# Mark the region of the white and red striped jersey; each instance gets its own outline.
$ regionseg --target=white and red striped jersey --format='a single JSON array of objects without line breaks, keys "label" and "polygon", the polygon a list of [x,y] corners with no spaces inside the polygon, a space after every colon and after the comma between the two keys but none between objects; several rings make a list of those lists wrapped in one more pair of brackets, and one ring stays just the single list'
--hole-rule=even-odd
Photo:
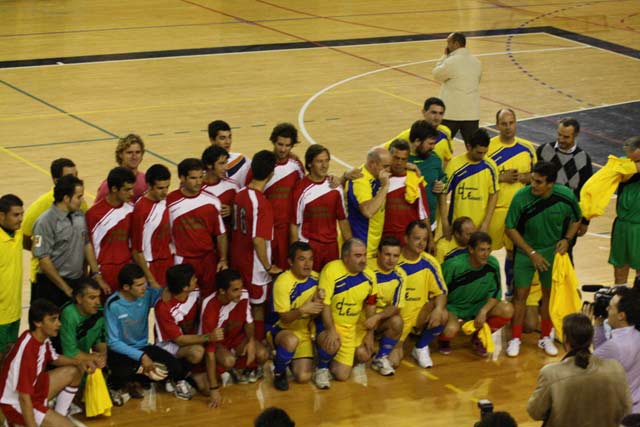
[{"label": "white and red striped jersey", "polygon": [[232,179],[236,181],[240,186],[244,186],[247,181],[247,176],[251,168],[251,160],[247,157],[240,153],[229,152],[229,155],[226,167],[227,177]]},{"label": "white and red striped jersey", "polygon": [[299,240],[306,242],[310,240],[325,243],[332,243],[337,241],[337,221],[346,219],[346,210],[343,190],[340,186],[335,188],[330,187],[330,178],[326,177],[322,182],[315,182],[306,175],[296,186],[293,193],[292,202],[293,212],[291,223],[297,225],[298,229]]},{"label": "white and red striped jersey", "polygon": [[136,203],[133,210],[131,224],[131,245],[133,250],[143,253],[145,259],[149,264],[155,260],[171,258],[171,234],[169,217],[169,213],[166,203],[166,199],[156,202],[143,196]]},{"label": "white and red striped jersey", "polygon": [[[407,177],[406,176],[392,176],[389,180],[389,187],[386,198],[384,227],[383,228],[383,235],[395,236],[404,244],[404,237],[406,228],[412,221],[429,219],[429,211],[427,199],[423,180],[420,182],[415,190],[415,199],[411,204],[407,200],[407,193],[408,189],[406,183]],[[408,173],[416,173],[411,171]]]},{"label": "white and red striped jersey", "polygon": [[205,191],[217,197],[220,201],[222,205],[232,206],[235,196],[240,189],[239,183],[232,179],[228,178],[222,178],[218,183],[214,184],[208,184],[204,183],[202,187],[203,191]]},{"label": "white and red striped jersey", "polygon": [[87,225],[91,238],[98,264],[124,264],[131,261],[130,244],[131,216],[134,206],[130,203],[125,203],[121,206],[116,208],[110,205],[105,198],[103,200],[95,204],[87,211],[86,216]]},{"label": "white and red striped jersey", "polygon": [[[200,334],[207,334],[217,328],[222,328],[224,331],[223,345],[234,342],[238,336],[244,333],[243,329],[245,324],[253,323],[248,291],[243,289],[239,302],[231,301],[224,305],[217,296],[217,292],[210,295],[203,301],[201,311],[201,321],[199,331]],[[209,343],[207,351],[214,351],[215,343]]]},{"label": "white and red striped jersey", "polygon": [[156,341],[159,343],[169,341],[173,341],[184,334],[193,334],[197,332],[196,322],[198,311],[198,304],[201,292],[197,289],[190,292],[185,301],[180,302],[173,295],[169,301],[165,301],[161,298],[157,301],[154,309]]}]

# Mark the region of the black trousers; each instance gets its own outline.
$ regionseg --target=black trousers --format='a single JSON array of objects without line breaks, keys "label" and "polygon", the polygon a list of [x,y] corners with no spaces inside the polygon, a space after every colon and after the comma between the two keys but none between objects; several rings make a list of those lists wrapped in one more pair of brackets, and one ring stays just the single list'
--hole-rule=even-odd
[{"label": "black trousers", "polygon": [[[109,378],[109,384],[112,389],[119,390],[123,388],[128,382],[136,380],[144,383],[148,381],[147,377],[143,375],[137,375],[136,372],[140,365],[140,361],[131,359],[127,356],[109,349],[108,352],[108,365],[110,373]],[[174,381],[179,381],[184,379],[189,372],[191,367],[186,361],[177,358],[158,346],[150,345],[141,349],[155,362],[162,363],[167,366],[169,373],[168,378]]]},{"label": "black trousers", "polygon": [[[60,309],[66,302],[72,300],[63,292],[43,273],[38,273],[36,276],[36,282],[31,284],[31,296],[30,303],[33,303],[37,299],[45,299],[51,301]],[[71,288],[75,289],[81,278],[75,279],[63,278]]]},{"label": "black trousers", "polygon": [[450,129],[451,133],[452,140],[460,129],[464,141],[466,145],[469,143],[473,134],[479,127],[479,120],[471,121],[462,121],[446,120],[446,119],[441,123],[446,126]]}]

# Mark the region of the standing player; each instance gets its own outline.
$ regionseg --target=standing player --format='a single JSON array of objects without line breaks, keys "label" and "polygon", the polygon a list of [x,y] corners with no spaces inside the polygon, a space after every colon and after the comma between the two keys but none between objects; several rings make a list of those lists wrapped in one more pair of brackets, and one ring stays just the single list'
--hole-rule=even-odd
[{"label": "standing player", "polygon": [[[298,159],[291,156],[291,149],[299,142],[297,130],[291,123],[279,123],[272,131],[270,138],[277,161],[273,175],[264,186],[263,192],[269,201],[272,207],[274,222],[274,236],[272,242],[272,262],[282,270],[288,269],[287,256],[289,241],[289,228],[293,189],[304,176],[304,168]],[[250,170],[246,184],[253,178]]]},{"label": "standing player", "polygon": [[446,301],[447,288],[441,272],[440,265],[435,258],[425,252],[429,234],[428,228],[423,222],[415,221],[408,225],[406,232],[406,244],[403,248],[399,263],[399,267],[406,273],[407,279],[405,283],[404,306],[401,310],[401,315],[403,322],[403,329],[400,341],[394,350],[390,358],[396,366],[403,357],[403,343],[412,331],[416,331],[419,335],[411,354],[422,368],[432,367],[433,363],[430,356],[429,344],[442,331],[447,320]]},{"label": "standing player", "polygon": [[299,241],[308,242],[313,250],[313,271],[320,271],[324,265],[331,261],[339,258],[337,225],[340,228],[342,239],[347,240],[351,238],[351,230],[346,215],[343,191],[341,187],[331,187],[331,180],[328,175],[330,156],[328,149],[318,144],[312,144],[305,153],[305,167],[309,173],[295,187],[292,198],[293,216],[291,223],[290,237],[292,243]]},{"label": "standing player", "polygon": [[[440,204],[443,233],[448,239],[451,233],[450,224],[457,218],[461,216],[468,216],[478,226],[478,230],[487,232],[496,206],[499,188],[497,168],[493,160],[485,157],[489,147],[490,139],[486,129],[477,129],[470,138],[470,142],[466,144],[467,152],[456,157],[447,165],[446,171],[448,179],[447,189],[441,196]],[[450,204],[447,211],[446,194],[451,193]]]},{"label": "standing player", "polygon": [[573,192],[567,187],[555,184],[557,169],[552,163],[541,161],[533,167],[531,185],[523,188],[516,193],[509,208],[506,221],[507,234],[516,247],[514,266],[515,307],[512,328],[512,338],[508,345],[507,355],[513,357],[519,355],[526,301],[537,270],[542,287],[541,324],[541,338],[538,343],[539,347],[544,349],[547,354],[555,356],[558,352],[550,336],[552,325],[549,313],[549,301],[551,292],[553,263],[555,253],[565,254],[568,250],[570,241],[576,236],[581,218],[581,211]]},{"label": "standing player", "polygon": [[[147,186],[144,173],[138,169],[141,162],[142,162],[145,150],[145,146],[140,136],[133,134],[129,134],[119,140],[115,152],[116,163],[121,167],[129,169],[135,175],[135,184],[133,188],[133,195],[130,202],[134,203],[147,191]],[[94,203],[100,202],[109,194],[110,190],[107,180],[103,181],[98,189]]]},{"label": "standing player", "polygon": [[180,162],[178,166],[178,173],[180,181],[180,188],[170,193],[167,197],[167,203],[171,225],[172,239],[175,246],[174,264],[190,263],[195,269],[202,296],[209,296],[215,289],[215,275],[217,271],[227,268],[227,260],[228,244],[225,226],[220,214],[221,206],[219,199],[207,192],[202,191],[202,186],[204,167],[199,159],[189,158]]},{"label": "standing player", "polygon": [[226,171],[227,177],[233,179],[241,185],[245,184],[250,167],[251,160],[241,153],[231,152],[232,138],[232,133],[231,128],[225,121],[219,120],[215,120],[208,125],[208,130],[209,140],[212,146],[219,146],[224,149],[229,153],[226,166]]},{"label": "standing player", "polygon": [[439,239],[436,244],[436,258],[439,263],[442,264],[446,261],[461,254],[467,253],[467,247],[471,234],[476,231],[475,226],[470,218],[465,216],[457,218],[453,223],[452,228],[452,236],[448,239],[444,236]]},{"label": "standing player", "polygon": [[131,253],[129,243],[129,239],[131,227],[131,215],[134,206],[130,203],[135,182],[135,174],[125,167],[116,167],[110,171],[107,180],[109,192],[105,198],[95,204],[88,210],[86,215],[87,225],[91,238],[96,256],[103,278],[114,292],[118,289],[118,273],[123,266],[131,262]]},{"label": "standing player", "polygon": [[171,174],[166,166],[159,164],[154,164],[147,171],[145,175],[149,190],[136,203],[133,210],[131,222],[131,247],[132,257],[136,264],[143,270],[148,281],[153,287],[166,286],[166,270],[173,265],[173,256],[171,252],[171,232],[169,214],[167,207],[166,200],[169,190]]},{"label": "standing player", "polygon": [[201,158],[205,168],[205,174],[203,182],[203,190],[217,197],[221,203],[221,209],[220,213],[224,221],[228,234],[231,229],[231,208],[235,197],[241,186],[233,179],[227,178],[226,173],[226,167],[229,157],[229,153],[223,148],[217,145],[213,145],[204,150]]},{"label": "standing player", "polygon": [[351,373],[356,349],[362,342],[357,342],[356,325],[361,314],[364,310],[367,319],[364,324],[365,330],[374,330],[378,319],[375,314],[377,287],[375,273],[367,267],[367,246],[359,239],[353,238],[343,244],[341,254],[342,258],[328,263],[320,273],[319,289],[324,291],[324,305],[321,318],[316,319],[316,342],[318,346],[318,364],[313,380],[319,389],[330,389],[329,370],[338,381],[346,381]]},{"label": "standing player", "polygon": [[276,162],[276,157],[274,153],[266,150],[262,150],[254,155],[251,165],[251,182],[237,193],[233,206],[232,219],[233,226],[231,236],[231,256],[232,268],[241,272],[243,281],[247,286],[256,326],[256,336],[259,341],[263,340],[265,335],[264,322],[266,314],[266,305],[268,285],[271,281],[271,276],[280,273],[281,269],[271,261],[271,242],[273,238],[273,214],[271,205],[263,193],[266,184],[272,177]]},{"label": "standing player", "polygon": [[314,263],[314,251],[308,243],[296,241],[289,247],[289,259],[290,269],[280,275],[274,283],[273,296],[273,303],[274,311],[278,316],[278,320],[269,333],[276,351],[274,362],[274,387],[279,390],[289,390],[286,368],[290,366],[295,378],[298,383],[306,383],[311,379],[313,359],[314,355],[311,336],[312,318],[321,313],[323,308],[322,293],[318,291],[318,274],[311,269]]}]

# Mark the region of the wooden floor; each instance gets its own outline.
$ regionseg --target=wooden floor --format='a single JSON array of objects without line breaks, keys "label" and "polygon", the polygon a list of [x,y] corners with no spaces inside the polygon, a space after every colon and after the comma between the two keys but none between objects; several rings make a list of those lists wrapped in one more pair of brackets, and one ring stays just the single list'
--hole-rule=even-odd
[{"label": "wooden floor", "polygon": [[[170,0],[14,1],[0,3],[0,171],[0,194],[15,192],[28,204],[51,187],[48,170],[51,159],[62,156],[74,159],[87,186],[89,200],[112,165],[116,137],[131,132],[140,134],[148,146],[142,168],[158,162],[172,167],[184,157],[199,156],[207,144],[206,124],[215,119],[224,119],[234,127],[234,150],[250,155],[268,145],[269,130],[278,122],[291,121],[301,130],[303,143],[295,151],[302,156],[308,143],[321,143],[331,149],[334,172],[362,163],[367,148],[388,140],[416,120],[425,97],[438,95],[438,86],[430,72],[444,48],[446,34],[455,30],[470,33],[468,48],[482,60],[484,71],[481,92],[482,124],[492,125],[496,109],[511,106],[521,120],[629,102],[640,98],[639,60],[605,45],[640,49],[638,1],[632,0],[577,1],[561,0],[532,0],[427,2],[411,1],[346,1],[342,2]],[[268,380],[258,386],[234,386],[224,391],[227,399],[223,410],[208,411],[201,398],[184,404],[159,392],[156,404],[131,402],[108,419],[85,422],[92,426],[131,426],[149,422],[159,426],[208,425],[212,417],[244,426],[264,406],[283,405],[302,425],[417,425],[424,422],[436,426],[472,425],[477,416],[474,399],[490,398],[499,410],[509,410],[522,425],[538,425],[529,421],[524,408],[540,366],[549,361],[534,347],[531,335],[519,359],[488,362],[475,358],[467,347],[448,357],[435,356],[436,367],[428,372],[404,365],[391,380],[369,372],[369,386],[338,384],[329,392],[320,392],[309,386],[294,386],[290,393],[275,393]],[[581,283],[612,283],[612,272],[607,262],[613,205],[604,216],[594,221],[588,234],[576,249],[576,264]],[[565,34],[575,34],[599,40],[599,44]],[[597,135],[602,129],[583,129]]]}]

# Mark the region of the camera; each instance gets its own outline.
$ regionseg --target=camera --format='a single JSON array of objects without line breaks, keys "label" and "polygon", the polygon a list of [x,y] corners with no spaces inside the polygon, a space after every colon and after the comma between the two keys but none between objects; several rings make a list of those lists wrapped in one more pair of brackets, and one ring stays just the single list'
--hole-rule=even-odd
[{"label": "camera", "polygon": [[485,417],[488,414],[492,413],[494,408],[492,402],[488,400],[484,399],[482,399],[477,402],[477,405],[480,410],[480,419],[481,421],[476,422],[473,427],[481,427],[482,425],[482,421]]},{"label": "camera", "polygon": [[[615,287],[611,287],[600,285],[582,285],[582,292],[595,292],[594,297],[594,301],[590,304],[593,309],[593,313],[594,317],[607,318],[607,309],[611,300],[615,294]],[[588,305],[590,303],[584,303],[584,305]]]}]

